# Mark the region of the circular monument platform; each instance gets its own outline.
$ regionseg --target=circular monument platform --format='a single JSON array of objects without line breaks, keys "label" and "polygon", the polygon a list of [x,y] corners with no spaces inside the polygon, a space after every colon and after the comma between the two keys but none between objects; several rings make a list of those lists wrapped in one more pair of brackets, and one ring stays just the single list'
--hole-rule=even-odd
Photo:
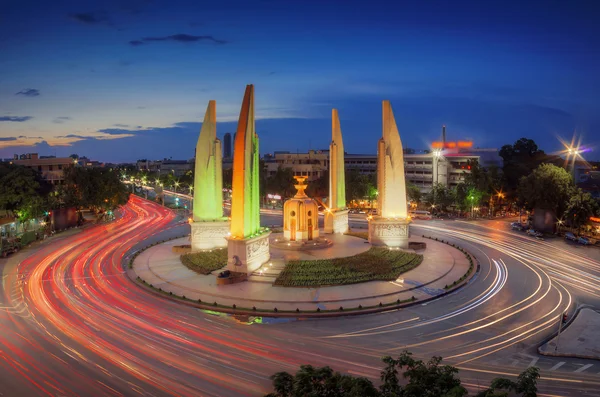
[{"label": "circular monument platform", "polygon": [[270,244],[271,250],[275,249],[286,250],[304,250],[302,251],[327,248],[333,245],[333,241],[329,238],[319,237],[311,240],[293,241],[285,239],[283,233],[271,234]]}]

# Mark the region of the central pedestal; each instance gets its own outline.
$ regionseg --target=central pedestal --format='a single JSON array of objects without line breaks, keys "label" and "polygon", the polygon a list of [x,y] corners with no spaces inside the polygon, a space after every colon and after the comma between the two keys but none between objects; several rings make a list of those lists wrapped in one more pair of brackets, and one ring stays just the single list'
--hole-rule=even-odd
[{"label": "central pedestal", "polygon": [[342,234],[348,232],[349,228],[348,219],[348,210],[325,211],[324,228],[324,232],[327,234],[338,233]]},{"label": "central pedestal", "polygon": [[270,259],[269,241],[270,231],[264,233],[259,236],[245,239],[227,238],[228,256],[227,270],[243,273],[250,274],[259,268]]},{"label": "central pedestal", "polygon": [[227,236],[229,235],[230,227],[230,223],[227,219],[222,221],[204,222],[191,222],[191,246],[192,252],[210,249],[227,247]]},{"label": "central pedestal", "polygon": [[410,219],[395,219],[375,217],[369,220],[368,235],[369,242],[374,246],[383,246],[405,248],[409,248],[408,241],[410,234],[409,229]]}]

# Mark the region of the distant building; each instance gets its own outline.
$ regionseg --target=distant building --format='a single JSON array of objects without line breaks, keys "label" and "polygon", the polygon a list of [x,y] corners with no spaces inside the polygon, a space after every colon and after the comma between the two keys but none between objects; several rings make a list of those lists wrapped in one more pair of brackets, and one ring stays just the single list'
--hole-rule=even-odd
[{"label": "distant building", "polygon": [[76,160],[70,157],[60,158],[53,156],[39,156],[38,153],[28,153],[19,155],[15,154],[11,163],[28,167],[36,170],[41,173],[42,177],[46,180],[55,185],[63,184],[64,176],[63,170],[67,167],[77,164]]},{"label": "distant building", "polygon": [[136,164],[137,169],[141,171],[154,172],[160,174],[173,173],[173,175],[179,177],[192,170],[194,166],[194,160],[173,160],[164,158],[163,160],[148,160],[146,159],[138,160]]},{"label": "distant building", "polygon": [[[407,150],[404,155],[406,180],[418,186],[422,192],[429,192],[435,182],[451,187],[464,182],[466,173],[470,173],[470,161],[475,161],[484,167],[495,166],[502,167],[502,161],[497,149],[478,149],[455,148],[416,154],[414,150]],[[291,168],[296,176],[307,176],[309,182],[318,179],[327,172],[329,165],[329,150],[311,150],[307,153],[293,153],[286,151],[277,151],[262,157],[266,164],[268,176],[274,176],[278,167]],[[377,171],[377,154],[350,154],[346,153],[344,157],[346,171],[355,170],[360,173],[375,175]]]},{"label": "distant building", "polygon": [[231,133],[227,133],[224,135],[223,146],[223,159],[228,159],[232,158],[232,137]]}]

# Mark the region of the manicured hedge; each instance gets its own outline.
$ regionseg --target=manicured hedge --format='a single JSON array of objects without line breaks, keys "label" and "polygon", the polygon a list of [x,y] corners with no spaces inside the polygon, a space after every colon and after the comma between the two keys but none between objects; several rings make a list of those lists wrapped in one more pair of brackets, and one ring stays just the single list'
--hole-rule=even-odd
[{"label": "manicured hedge", "polygon": [[208,251],[197,252],[181,255],[180,259],[183,264],[190,269],[200,274],[207,275],[216,270],[223,268],[227,263],[227,249],[223,248],[224,249],[215,249]]},{"label": "manicured hedge", "polygon": [[422,261],[422,255],[396,250],[391,250],[387,248],[373,247],[367,251],[351,257],[304,261],[290,261],[276,279],[274,286],[313,287],[350,284],[376,280],[385,281],[392,281],[397,279],[399,275],[418,266]]}]

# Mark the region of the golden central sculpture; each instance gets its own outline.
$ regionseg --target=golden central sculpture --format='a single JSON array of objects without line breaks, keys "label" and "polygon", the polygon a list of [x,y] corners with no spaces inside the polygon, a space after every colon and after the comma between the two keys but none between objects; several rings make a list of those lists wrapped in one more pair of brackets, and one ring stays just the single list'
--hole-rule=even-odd
[{"label": "golden central sculpture", "polygon": [[319,235],[318,222],[318,206],[316,202],[305,194],[305,190],[308,185],[304,183],[307,178],[306,176],[295,176],[297,183],[295,187],[297,191],[296,195],[292,198],[286,201],[284,205],[284,239],[291,241],[305,241],[317,239]]}]

